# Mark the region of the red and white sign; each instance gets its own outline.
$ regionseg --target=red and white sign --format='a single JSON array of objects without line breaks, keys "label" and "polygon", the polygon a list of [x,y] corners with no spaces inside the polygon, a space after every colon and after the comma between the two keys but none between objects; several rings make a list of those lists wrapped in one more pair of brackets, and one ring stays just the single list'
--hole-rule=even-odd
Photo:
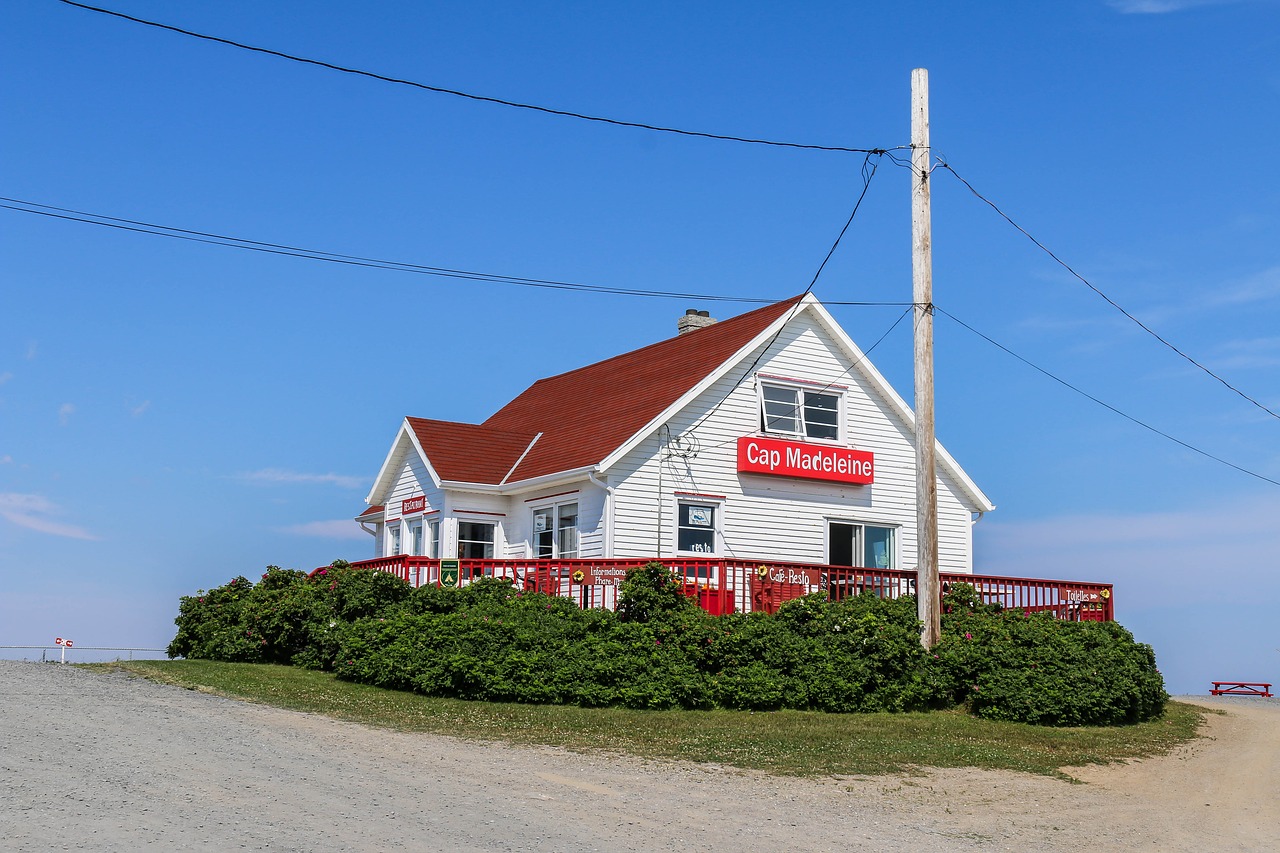
[{"label": "red and white sign", "polygon": [[420,496],[403,500],[401,507],[401,515],[403,516],[424,511],[425,509],[425,496]]},{"label": "red and white sign", "polygon": [[821,583],[821,574],[820,570],[803,567],[778,567],[762,565],[758,571],[760,577],[774,583],[789,584],[800,584],[814,587],[818,587]]},{"label": "red and white sign", "polygon": [[855,484],[869,484],[874,482],[874,455],[869,452],[788,440],[754,437],[738,438],[737,471]]}]

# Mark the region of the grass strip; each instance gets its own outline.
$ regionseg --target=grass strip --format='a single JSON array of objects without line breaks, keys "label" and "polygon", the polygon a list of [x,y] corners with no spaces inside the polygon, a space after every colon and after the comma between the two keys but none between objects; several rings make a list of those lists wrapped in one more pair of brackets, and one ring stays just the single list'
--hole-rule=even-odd
[{"label": "grass strip", "polygon": [[1206,712],[1188,704],[1170,702],[1162,719],[1137,725],[1111,728],[1053,728],[981,720],[959,711],[923,713],[829,714],[815,712],[645,711],[475,702],[427,697],[339,681],[330,674],[293,667],[184,660],[123,662],[85,665],[99,671],[123,670],[151,680],[228,697],[388,729],[519,744],[556,746],[578,751],[617,752],[648,759],[668,759],[719,764],[783,775],[876,775],[905,772],[924,767],[968,767],[1009,770],[1067,778],[1059,768],[1112,762],[1160,754],[1195,737]]}]

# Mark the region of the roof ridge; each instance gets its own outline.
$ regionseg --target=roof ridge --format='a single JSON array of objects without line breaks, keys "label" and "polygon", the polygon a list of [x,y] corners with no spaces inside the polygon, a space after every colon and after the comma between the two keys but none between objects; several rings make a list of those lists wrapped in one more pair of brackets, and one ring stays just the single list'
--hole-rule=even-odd
[{"label": "roof ridge", "polygon": [[742,314],[718,321],[714,324],[665,338],[626,352],[611,356],[596,362],[536,380],[530,387],[579,372],[598,368],[613,361],[631,358],[652,348],[665,346],[677,341],[688,340],[690,335],[702,333],[714,330],[721,333],[726,328],[731,328],[739,323],[753,318],[759,313],[785,306],[797,305],[806,294],[802,293],[781,301],[764,305]]}]

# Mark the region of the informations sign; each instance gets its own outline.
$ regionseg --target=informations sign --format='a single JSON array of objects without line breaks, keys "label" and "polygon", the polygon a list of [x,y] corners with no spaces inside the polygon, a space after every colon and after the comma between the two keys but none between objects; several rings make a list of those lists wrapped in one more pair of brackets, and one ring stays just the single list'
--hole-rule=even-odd
[{"label": "informations sign", "polygon": [[854,484],[869,484],[874,482],[874,455],[870,452],[796,441],[757,437],[738,438],[737,471],[747,473],[755,473]]},{"label": "informations sign", "polygon": [[460,570],[459,560],[453,559],[442,559],[440,565],[440,583],[442,587],[456,588],[458,586]]},{"label": "informations sign", "polygon": [[627,571],[626,567],[584,566],[578,570],[582,575],[582,579],[578,580],[575,572],[574,581],[583,585],[617,586],[621,584],[625,577]]}]

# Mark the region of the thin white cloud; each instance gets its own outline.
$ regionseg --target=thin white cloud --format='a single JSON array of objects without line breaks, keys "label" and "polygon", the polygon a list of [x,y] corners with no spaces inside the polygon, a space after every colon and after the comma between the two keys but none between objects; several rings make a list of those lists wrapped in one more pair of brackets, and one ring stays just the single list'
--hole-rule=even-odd
[{"label": "thin white cloud", "polygon": [[316,521],[278,528],[278,532],[294,535],[319,538],[354,540],[366,540],[370,537],[354,520],[348,519],[340,520]]},{"label": "thin white cloud", "polygon": [[1229,341],[1220,346],[1211,364],[1216,368],[1244,369],[1273,368],[1280,365],[1280,337],[1270,337]]},{"label": "thin white cloud", "polygon": [[351,489],[361,489],[367,485],[367,478],[330,473],[320,474],[296,472],[274,468],[268,468],[255,471],[237,474],[234,478],[245,482],[268,485],[275,484],[329,484]]},{"label": "thin white cloud", "polygon": [[1280,591],[1280,575],[1275,574],[1276,554],[1280,552],[1280,498],[1266,496],[1249,501],[1217,504],[1191,510],[1144,513],[1119,513],[1062,516],[1030,522],[983,521],[975,529],[975,539],[981,546],[975,570],[1009,575],[1055,577],[1116,583],[1118,591],[1146,603],[1227,598],[1264,586]]},{"label": "thin white cloud", "polygon": [[0,375],[0,385],[4,385],[13,378],[12,372],[6,371]]},{"label": "thin white cloud", "polygon": [[8,454],[3,455],[5,456],[0,456],[0,464],[9,464],[13,462],[12,456]]},{"label": "thin white cloud", "polygon": [[38,352],[38,342],[34,341],[30,341],[27,346],[24,357],[28,361],[34,360],[37,356]]},{"label": "thin white cloud", "polygon": [[76,406],[71,403],[64,403],[59,408],[58,413],[60,425],[65,426],[68,424],[70,417],[76,412]]},{"label": "thin white cloud", "polygon": [[1202,299],[1202,304],[1209,307],[1236,305],[1243,305],[1280,298],[1280,265],[1270,267],[1214,290]]},{"label": "thin white cloud", "polygon": [[1239,2],[1241,0],[1108,0],[1108,5],[1122,14],[1166,14],[1193,8]]},{"label": "thin white cloud", "polygon": [[130,411],[131,416],[136,418],[141,416],[143,414],[151,407],[151,400],[145,400],[140,404],[131,408]]},{"label": "thin white cloud", "polygon": [[59,521],[55,517],[58,512],[58,507],[46,498],[39,495],[18,493],[0,493],[0,516],[15,525],[40,532],[62,537],[95,541],[98,537],[78,526]]}]

